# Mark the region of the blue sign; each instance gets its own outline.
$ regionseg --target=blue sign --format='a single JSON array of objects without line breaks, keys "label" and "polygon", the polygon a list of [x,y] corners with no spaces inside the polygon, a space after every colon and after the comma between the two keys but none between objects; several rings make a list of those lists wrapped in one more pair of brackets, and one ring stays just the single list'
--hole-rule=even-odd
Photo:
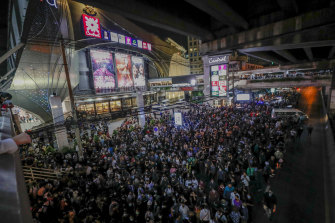
[{"label": "blue sign", "polygon": [[102,39],[109,40],[110,40],[110,32],[106,30],[102,30]]},{"label": "blue sign", "polygon": [[137,46],[137,40],[136,39],[132,39],[132,46],[138,47]]}]

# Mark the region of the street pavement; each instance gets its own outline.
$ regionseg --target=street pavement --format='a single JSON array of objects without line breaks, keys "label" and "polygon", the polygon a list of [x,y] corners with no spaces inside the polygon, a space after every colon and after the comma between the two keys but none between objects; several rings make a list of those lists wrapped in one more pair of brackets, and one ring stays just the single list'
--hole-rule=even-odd
[{"label": "street pavement", "polygon": [[[301,90],[302,96],[300,100],[300,108],[308,114],[310,119],[306,125],[313,125],[314,128],[311,136],[308,136],[307,129],[305,128],[301,138],[291,144],[291,148],[286,148],[287,150],[284,160],[284,166],[278,171],[276,175],[271,181],[270,185],[276,196],[278,201],[277,210],[271,222],[286,223],[321,223],[326,222],[325,215],[326,217],[325,208],[329,206],[325,199],[325,187],[324,183],[326,175],[324,171],[324,162],[327,143],[326,133],[320,91],[316,88],[306,88]],[[269,222],[260,206],[254,209],[253,214],[255,223]]]}]

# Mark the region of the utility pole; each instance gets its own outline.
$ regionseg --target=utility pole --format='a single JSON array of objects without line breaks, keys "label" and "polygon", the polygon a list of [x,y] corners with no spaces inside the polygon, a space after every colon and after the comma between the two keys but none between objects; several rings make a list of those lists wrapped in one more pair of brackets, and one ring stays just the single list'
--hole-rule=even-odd
[{"label": "utility pole", "polygon": [[78,125],[78,121],[77,114],[75,107],[74,98],[72,90],[68,67],[65,51],[64,47],[64,43],[62,39],[61,44],[61,48],[63,60],[65,74],[67,82],[68,90],[71,106],[73,116],[75,131],[75,135],[79,151],[79,160],[82,161],[83,157],[82,143],[81,142],[80,133]]}]

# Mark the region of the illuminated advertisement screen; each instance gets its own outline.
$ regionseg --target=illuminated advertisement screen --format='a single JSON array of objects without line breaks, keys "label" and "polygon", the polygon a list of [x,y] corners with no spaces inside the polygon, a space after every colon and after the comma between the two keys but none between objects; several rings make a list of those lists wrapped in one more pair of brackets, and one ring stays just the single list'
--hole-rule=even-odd
[{"label": "illuminated advertisement screen", "polygon": [[249,101],[250,99],[250,94],[237,94],[236,99],[238,101]]},{"label": "illuminated advertisement screen", "polygon": [[93,75],[94,85],[96,93],[109,93],[113,89],[116,87],[115,78],[115,74],[113,62],[113,57],[112,53],[104,51],[92,50],[90,51]]},{"label": "illuminated advertisement screen", "polygon": [[219,65],[211,66],[211,88],[212,96],[227,96],[227,64],[222,64],[224,65]]},{"label": "illuminated advertisement screen", "polygon": [[127,87],[133,86],[133,80],[131,72],[131,56],[126,54],[122,54],[116,53],[115,55],[116,67],[117,74],[118,88]]},{"label": "illuminated advertisement screen", "polygon": [[145,82],[144,67],[144,63],[143,58],[134,56],[131,57],[132,63],[132,74],[135,88],[136,87],[140,87],[145,86]]}]

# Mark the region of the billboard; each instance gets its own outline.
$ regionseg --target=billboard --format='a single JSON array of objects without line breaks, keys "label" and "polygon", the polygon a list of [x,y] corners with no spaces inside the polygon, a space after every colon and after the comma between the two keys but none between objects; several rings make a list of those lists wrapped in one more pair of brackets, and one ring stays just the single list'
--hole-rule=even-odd
[{"label": "billboard", "polygon": [[144,63],[143,58],[134,56],[133,55],[131,59],[132,63],[132,74],[135,88],[136,87],[140,87],[145,86],[145,82],[144,67]]},{"label": "billboard", "polygon": [[211,66],[211,88],[212,96],[227,96],[227,82],[228,84],[227,76],[227,64],[225,64],[221,65]]},{"label": "billboard", "polygon": [[115,79],[115,74],[113,60],[113,54],[110,52],[105,51],[91,50],[90,53],[91,57],[92,69],[94,84],[95,89],[96,93],[108,93],[112,91],[116,86]]},{"label": "billboard", "polygon": [[118,86],[120,88],[124,87],[128,87],[133,86],[133,80],[131,72],[131,59],[130,55],[117,53],[115,55],[116,67]]}]

